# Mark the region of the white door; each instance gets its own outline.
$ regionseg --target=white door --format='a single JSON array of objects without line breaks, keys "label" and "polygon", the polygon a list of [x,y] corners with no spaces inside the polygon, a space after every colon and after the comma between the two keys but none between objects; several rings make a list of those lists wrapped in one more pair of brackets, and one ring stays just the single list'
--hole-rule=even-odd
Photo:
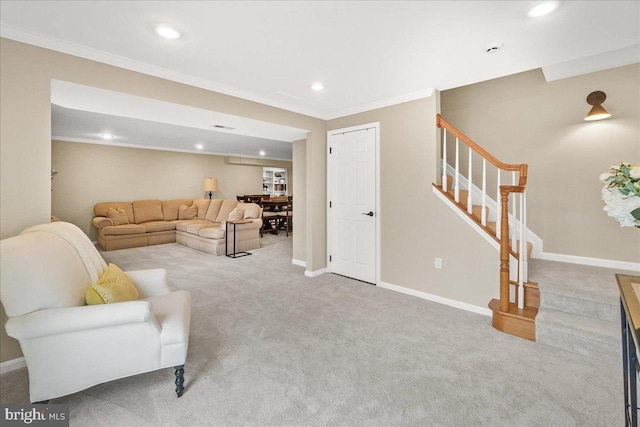
[{"label": "white door", "polygon": [[371,127],[365,129],[340,133],[330,133],[328,142],[330,150],[328,161],[329,181],[329,258],[330,271],[356,279],[372,283],[376,283],[376,248],[377,244],[376,227],[376,137],[377,127]]}]

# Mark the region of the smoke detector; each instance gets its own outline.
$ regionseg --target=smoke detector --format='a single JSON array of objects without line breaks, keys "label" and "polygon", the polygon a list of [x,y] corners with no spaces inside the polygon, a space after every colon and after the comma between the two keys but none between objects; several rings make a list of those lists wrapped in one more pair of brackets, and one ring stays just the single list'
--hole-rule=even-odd
[{"label": "smoke detector", "polygon": [[487,53],[494,53],[501,49],[503,46],[503,44],[498,42],[494,43],[493,43],[485,47],[484,50]]}]

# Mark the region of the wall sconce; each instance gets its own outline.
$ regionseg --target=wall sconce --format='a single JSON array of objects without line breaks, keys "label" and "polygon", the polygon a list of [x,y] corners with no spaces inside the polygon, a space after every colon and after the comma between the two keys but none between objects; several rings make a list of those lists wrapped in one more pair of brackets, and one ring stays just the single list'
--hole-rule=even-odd
[{"label": "wall sconce", "polygon": [[606,97],[605,93],[601,91],[594,91],[588,95],[587,99],[587,103],[593,106],[589,112],[586,116],[584,120],[588,121],[592,121],[605,119],[610,117],[611,115],[601,104],[605,101]]},{"label": "wall sconce", "polygon": [[213,178],[208,178],[204,180],[204,184],[203,191],[208,192],[209,192],[209,199],[212,199],[212,192],[214,192],[218,191],[218,183],[217,179]]}]

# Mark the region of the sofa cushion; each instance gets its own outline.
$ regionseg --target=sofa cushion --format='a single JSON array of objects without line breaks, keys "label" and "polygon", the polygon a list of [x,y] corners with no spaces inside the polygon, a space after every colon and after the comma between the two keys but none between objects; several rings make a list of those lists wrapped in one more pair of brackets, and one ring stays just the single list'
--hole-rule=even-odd
[{"label": "sofa cushion", "polygon": [[147,233],[153,232],[168,231],[175,230],[175,223],[166,221],[152,221],[144,223],[140,224],[140,225],[145,227]]},{"label": "sofa cushion", "polygon": [[193,200],[193,204],[197,206],[198,206],[198,219],[203,220],[205,219],[205,216],[208,208],[210,204],[211,200],[207,199],[195,199],[197,200]]},{"label": "sofa cushion", "polygon": [[134,284],[120,268],[114,264],[110,263],[108,267],[101,276],[97,283],[90,284],[85,295],[85,300],[88,305],[103,304],[131,301],[137,300],[139,295],[138,291]]},{"label": "sofa cushion", "polygon": [[175,200],[162,201],[162,205],[163,219],[166,221],[171,220],[175,220],[179,219],[179,209],[181,205],[191,206],[193,201],[192,199],[177,199]]},{"label": "sofa cushion", "polygon": [[145,234],[147,230],[144,226],[135,224],[126,224],[128,225],[112,226],[107,226],[101,229],[101,231],[104,236],[111,235],[120,235],[141,234]]},{"label": "sofa cushion", "polygon": [[244,217],[244,210],[238,206],[232,210],[229,214],[227,220],[234,220],[243,219]]},{"label": "sofa cushion", "polygon": [[141,200],[132,202],[133,211],[134,213],[135,223],[139,224],[152,221],[161,221],[164,219],[162,211],[162,204],[160,200]]},{"label": "sofa cushion", "polygon": [[204,219],[208,220],[212,222],[216,222],[216,219],[220,211],[223,201],[222,199],[213,199],[211,202],[207,211]]},{"label": "sofa cushion", "polygon": [[229,214],[238,204],[238,202],[233,200],[224,200],[221,207],[217,217],[215,221],[213,222],[217,222],[220,223],[228,219]]},{"label": "sofa cushion", "polygon": [[188,205],[181,205],[179,209],[178,219],[181,220],[189,220],[193,219],[197,217],[198,209],[196,205],[186,206]]},{"label": "sofa cushion", "polygon": [[209,227],[216,225],[209,221],[196,219],[192,219],[194,220],[180,221],[176,224],[176,230],[182,231],[186,232],[188,227],[192,225],[201,224],[202,224]]},{"label": "sofa cushion", "polygon": [[129,223],[128,217],[125,211],[121,208],[114,209],[110,207],[107,213],[107,216],[111,221],[114,226],[130,224]]},{"label": "sofa cushion", "polygon": [[254,203],[239,203],[237,208],[240,208],[244,210],[244,214],[243,219],[256,219],[260,217],[260,206]]},{"label": "sofa cushion", "polygon": [[225,238],[225,232],[219,227],[207,227],[199,230],[198,235],[205,238],[217,239],[221,239]]},{"label": "sofa cushion", "polygon": [[110,207],[116,209],[121,208],[127,213],[128,220],[130,224],[134,224],[134,215],[131,202],[102,202],[104,203],[99,203],[94,206],[94,213],[96,216],[107,217],[107,214]]},{"label": "sofa cushion", "polygon": [[213,223],[206,221],[208,222],[198,223],[194,223],[187,225],[186,229],[185,230],[186,232],[191,234],[198,235],[200,230],[204,228],[211,228],[213,225]]}]

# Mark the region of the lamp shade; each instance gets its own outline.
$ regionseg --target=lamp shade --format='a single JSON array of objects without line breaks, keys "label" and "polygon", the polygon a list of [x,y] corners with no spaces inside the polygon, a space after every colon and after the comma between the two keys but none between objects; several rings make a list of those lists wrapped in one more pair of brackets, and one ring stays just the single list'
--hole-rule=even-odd
[{"label": "lamp shade", "polygon": [[604,119],[609,117],[612,115],[600,104],[595,104],[591,109],[587,115],[584,120],[588,121],[592,121]]},{"label": "lamp shade", "polygon": [[611,115],[601,104],[605,101],[606,97],[605,93],[601,91],[594,91],[588,95],[587,99],[587,103],[593,106],[589,112],[583,120],[589,121],[593,121],[598,120],[605,119],[611,116]]},{"label": "lamp shade", "polygon": [[208,178],[204,180],[204,186],[203,191],[208,192],[213,192],[218,191],[218,183],[217,179],[213,178]]}]

